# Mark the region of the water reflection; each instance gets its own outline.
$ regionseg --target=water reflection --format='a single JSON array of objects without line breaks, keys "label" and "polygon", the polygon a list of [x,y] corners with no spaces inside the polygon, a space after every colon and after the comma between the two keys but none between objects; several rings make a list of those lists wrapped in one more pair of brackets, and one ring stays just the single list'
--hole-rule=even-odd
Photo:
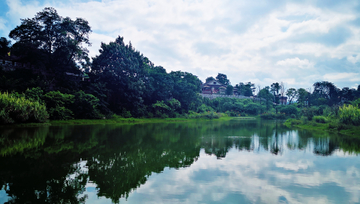
[{"label": "water reflection", "polygon": [[[323,183],[333,183],[336,187],[323,190],[339,188],[338,192],[345,190],[344,196],[353,196],[353,201],[359,198],[359,168],[359,163],[338,157],[339,151],[351,155],[358,155],[360,148],[360,139],[328,134],[289,129],[280,123],[265,121],[234,121],[215,122],[152,124],[72,126],[60,126],[33,128],[1,129],[0,150],[0,184],[7,195],[7,203],[77,203],[92,202],[87,196],[92,197],[89,186],[96,187],[96,196],[107,198],[114,202],[127,198],[129,202],[164,202],[168,201],[185,202],[201,201],[206,203],[217,202],[237,203],[241,201],[249,203],[264,202],[310,202],[302,199],[316,197],[316,203],[323,195],[328,201],[346,198],[337,197],[333,198],[317,187],[323,187]],[[320,196],[304,196],[312,192],[318,192]],[[331,158],[332,162],[325,162],[320,158]],[[295,197],[296,193],[304,197]],[[314,155],[331,157],[314,157]],[[345,179],[350,181],[340,181]]]}]

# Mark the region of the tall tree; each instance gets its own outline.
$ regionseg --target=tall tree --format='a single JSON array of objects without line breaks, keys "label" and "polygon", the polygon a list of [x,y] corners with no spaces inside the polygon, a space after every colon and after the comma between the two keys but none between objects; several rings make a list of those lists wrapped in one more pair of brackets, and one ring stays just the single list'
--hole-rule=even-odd
[{"label": "tall tree", "polygon": [[255,89],[255,84],[254,84],[250,82],[249,82],[245,84],[241,82],[234,87],[237,88],[238,92],[240,95],[249,96],[253,96],[253,94],[256,88]]},{"label": "tall tree", "polygon": [[271,87],[267,86],[266,87],[260,90],[258,94],[258,97],[261,98],[265,99],[266,100],[266,104],[267,110],[269,110],[274,97],[273,94],[270,93],[270,88]]},{"label": "tall tree", "polygon": [[[42,11],[37,13],[34,18],[21,19],[21,25],[17,27],[10,32],[9,36],[17,42],[13,45],[16,56],[24,56],[28,59],[33,58],[31,63],[39,64],[43,64],[47,69],[58,73],[59,70],[63,71],[72,70],[80,68],[79,66],[89,61],[88,54],[88,50],[82,45],[90,45],[89,36],[91,29],[86,20],[79,18],[73,20],[68,17],[64,18],[60,16],[54,8],[47,7]],[[31,55],[32,51],[36,53],[36,55]]]},{"label": "tall tree", "polygon": [[229,80],[228,80],[226,75],[221,73],[218,73],[217,77],[216,78],[218,81],[224,85],[229,85],[230,84]]},{"label": "tall tree", "polygon": [[273,93],[274,97],[274,102],[278,104],[279,102],[279,92],[281,89],[281,85],[277,82],[272,84],[271,85],[271,92]]},{"label": "tall tree", "polygon": [[211,76],[206,78],[206,83],[207,83],[211,81],[215,80],[215,78]]},{"label": "tall tree", "polygon": [[318,82],[314,83],[314,89],[313,94],[312,94],[314,98],[312,99],[316,100],[323,99],[327,100],[328,105],[333,105],[339,102],[339,93],[340,91],[333,83],[325,81],[321,81],[323,82]]},{"label": "tall tree", "polygon": [[201,83],[200,79],[196,76],[190,73],[178,71],[174,72],[171,72],[170,75],[174,82],[174,86],[172,94],[173,97],[178,100],[181,104],[182,109],[187,112],[191,107],[191,104],[195,101],[196,101],[198,94],[199,93],[201,89],[200,87]]},{"label": "tall tree", "polygon": [[0,40],[0,57],[6,56],[8,53],[9,52],[10,52],[11,41],[8,41],[5,37],[1,37]]},{"label": "tall tree", "polygon": [[228,85],[226,88],[226,95],[233,95],[233,86],[232,85]]},{"label": "tall tree", "polygon": [[108,99],[111,109],[116,113],[121,114],[125,111],[131,111],[132,114],[139,116],[143,115],[144,102],[143,97],[145,89],[145,84],[149,83],[146,77],[147,64],[145,62],[145,57],[133,48],[131,44],[126,45],[123,40],[123,37],[119,36],[115,41],[108,44],[102,43],[101,45],[100,54],[93,59],[92,71],[95,76],[100,78],[100,81],[107,81],[106,88],[110,90],[108,94]]},{"label": "tall tree", "polygon": [[290,104],[292,103],[295,98],[296,100],[297,95],[298,97],[298,93],[297,90],[295,88],[291,88],[286,91],[287,98],[288,96],[289,104]]},{"label": "tall tree", "polygon": [[305,103],[308,102],[308,98],[310,95],[310,93],[305,90],[306,89],[300,88],[297,90],[298,94],[298,104],[299,102],[300,106],[309,105]]}]

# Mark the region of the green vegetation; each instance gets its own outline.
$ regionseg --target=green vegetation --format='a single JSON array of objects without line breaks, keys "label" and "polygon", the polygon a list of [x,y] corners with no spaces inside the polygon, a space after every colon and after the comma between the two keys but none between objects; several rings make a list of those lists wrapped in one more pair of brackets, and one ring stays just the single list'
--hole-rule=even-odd
[{"label": "green vegetation", "polygon": [[[286,90],[283,83],[275,82],[270,85],[256,91],[256,85],[251,82],[240,82],[232,86],[226,74],[220,73],[215,77],[207,77],[206,82],[215,81],[223,85],[214,90],[215,94],[238,96],[239,95],[249,97],[246,99],[219,97],[211,100],[200,96],[203,87],[200,79],[191,73],[179,71],[173,71],[168,74],[162,66],[156,66],[146,57],[134,48],[131,43],[126,44],[123,37],[119,36],[113,42],[101,44],[99,55],[90,60],[86,46],[90,45],[89,36],[91,29],[87,21],[81,18],[74,19],[60,16],[54,8],[45,8],[30,19],[21,19],[21,24],[12,30],[8,36],[14,40],[14,45],[4,37],[0,38],[0,58],[22,65],[12,67],[0,66],[0,93],[9,93],[17,99],[15,113],[9,105],[1,106],[1,119],[0,124],[34,122],[44,122],[48,119],[53,120],[96,119],[111,119],[115,114],[119,118],[195,118],[214,119],[227,116],[235,117],[258,116],[264,119],[306,118],[309,122],[313,120],[319,123],[340,123],[344,125],[359,125],[360,121],[357,110],[350,105],[339,109],[340,105],[352,103],[353,107],[359,107],[360,85],[357,90],[346,87],[340,89],[330,82],[323,81],[314,83],[312,93],[302,88],[290,88]],[[335,121],[327,117],[339,117]],[[7,98],[4,104],[11,104]],[[213,93],[213,88],[208,89]]]},{"label": "green vegetation", "polygon": [[23,96],[18,97],[13,94],[5,93],[0,93],[0,122],[3,124],[21,123],[28,122],[45,122],[49,117],[45,106],[36,101],[34,102],[27,99]]},{"label": "green vegetation", "polygon": [[349,105],[344,104],[343,106],[339,107],[325,107],[325,109],[321,109],[320,107],[304,108],[302,111],[303,115],[297,119],[288,119],[285,123],[285,125],[290,126],[295,126],[308,129],[324,130],[331,131],[336,131],[343,134],[350,135],[359,135],[360,127],[359,119],[360,117],[360,110],[357,106]]}]

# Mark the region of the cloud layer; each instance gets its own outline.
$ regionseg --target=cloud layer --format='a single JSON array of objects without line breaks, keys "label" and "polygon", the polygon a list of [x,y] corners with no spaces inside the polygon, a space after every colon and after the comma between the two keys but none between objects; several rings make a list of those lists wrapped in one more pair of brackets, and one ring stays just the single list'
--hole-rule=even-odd
[{"label": "cloud layer", "polygon": [[101,41],[107,43],[115,39],[119,35],[124,37],[126,41],[131,41],[134,47],[141,52],[157,65],[161,65],[169,71],[176,70],[191,72],[203,80],[209,76],[216,76],[219,72],[227,75],[233,85],[238,83],[251,81],[262,87],[267,86],[274,82],[284,82],[287,87],[308,88],[316,81],[329,80],[339,87],[355,87],[359,84],[360,40],[360,21],[358,1],[305,1],[301,3],[294,1],[276,1],[264,0],[255,2],[230,0],[224,1],[212,1],[190,0],[186,1],[148,0],[125,1],[119,0],[88,1],[82,0],[72,0],[57,2],[48,0],[34,1],[6,0],[8,8],[0,18],[1,35],[6,36],[11,29],[20,24],[20,18],[32,17],[46,6],[51,6],[57,9],[61,16],[79,17],[87,19],[92,27],[91,41],[93,45],[90,49],[92,56],[97,56]]}]

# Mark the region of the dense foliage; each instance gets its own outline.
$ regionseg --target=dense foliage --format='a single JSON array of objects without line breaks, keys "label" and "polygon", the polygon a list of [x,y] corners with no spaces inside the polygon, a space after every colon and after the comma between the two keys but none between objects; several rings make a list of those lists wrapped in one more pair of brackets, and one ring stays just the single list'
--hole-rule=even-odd
[{"label": "dense foliage", "polygon": [[23,96],[19,97],[13,94],[5,93],[0,93],[0,123],[5,124],[17,123],[30,122],[45,122],[49,116],[44,105],[39,103],[38,101],[32,101],[27,99]]}]

